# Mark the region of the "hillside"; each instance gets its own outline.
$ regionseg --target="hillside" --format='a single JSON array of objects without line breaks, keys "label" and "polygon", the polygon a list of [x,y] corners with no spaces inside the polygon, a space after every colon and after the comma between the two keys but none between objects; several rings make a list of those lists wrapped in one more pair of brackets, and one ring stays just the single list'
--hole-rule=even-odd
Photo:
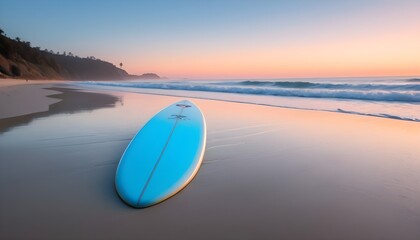
[{"label": "hillside", "polygon": [[75,80],[79,79],[100,80],[118,80],[127,79],[131,76],[127,72],[119,68],[108,62],[96,59],[82,58],[52,54],[49,53],[45,55],[49,57],[55,61],[59,67],[59,72],[61,76],[65,79],[70,79]]},{"label": "hillside", "polygon": [[42,50],[38,47],[31,47],[30,42],[21,41],[19,38],[11,39],[4,35],[0,29],[0,78],[11,78],[38,79],[54,79],[77,80],[113,80],[136,79],[159,79],[158,75],[151,73],[144,74],[139,76],[129,74],[124,70],[115,66],[111,63],[97,59],[93,57],[81,58],[76,56],[56,53],[46,50]]}]

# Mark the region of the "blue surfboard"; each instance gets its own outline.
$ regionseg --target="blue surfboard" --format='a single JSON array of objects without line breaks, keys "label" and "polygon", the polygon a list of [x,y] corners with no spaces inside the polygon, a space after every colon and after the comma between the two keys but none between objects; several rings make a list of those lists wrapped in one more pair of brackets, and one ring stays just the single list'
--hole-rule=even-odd
[{"label": "blue surfboard", "polygon": [[119,163],[116,173],[115,183],[117,191],[122,200],[132,207],[139,208],[145,208],[163,201],[174,195],[184,188],[194,177],[197,173],[201,165],[206,143],[206,125],[204,117],[199,108],[189,101],[185,100],[173,104],[162,110],[147,122],[132,140],[126,149]]}]

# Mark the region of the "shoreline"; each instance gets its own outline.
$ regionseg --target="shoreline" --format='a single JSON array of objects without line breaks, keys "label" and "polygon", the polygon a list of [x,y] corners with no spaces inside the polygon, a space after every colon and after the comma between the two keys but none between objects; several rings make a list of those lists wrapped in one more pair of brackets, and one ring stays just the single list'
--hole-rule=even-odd
[{"label": "shoreline", "polygon": [[[307,111],[331,113],[365,117],[369,117],[410,122],[419,123],[420,119],[403,118],[392,116],[385,116],[361,113],[343,110],[339,108],[336,111],[332,110],[327,110],[286,106],[280,106],[272,104],[248,102],[244,101],[193,96],[185,96],[162,92],[156,92],[138,91],[101,87],[86,86],[74,85],[75,81],[63,80],[32,80],[28,83],[23,79],[3,79],[4,81],[0,81],[0,119],[10,118],[30,114],[41,112],[47,112],[50,105],[63,100],[53,96],[60,92],[48,88],[58,87],[62,89],[73,89],[80,92],[89,92],[93,93],[100,92],[104,94],[112,95],[115,92],[125,93],[126,92],[167,97],[188,98],[203,100],[216,101],[270,107],[283,109],[287,109]],[[27,103],[25,93],[32,93],[31,98],[35,98],[29,103],[36,103],[23,106]],[[14,102],[19,104],[18,108],[9,106],[8,102]],[[11,93],[16,94],[13,97]]]},{"label": "shoreline", "polygon": [[[361,116],[406,121],[419,123],[420,119],[416,118],[404,117],[387,114],[374,114],[359,112],[338,108],[335,110],[323,109],[319,109],[308,107],[298,107],[283,105],[279,105],[261,102],[252,102],[241,100],[223,99],[215,97],[190,96],[177,93],[178,90],[171,90],[147,89],[149,88],[141,89],[135,89],[135,90],[123,88],[119,89],[115,87],[90,85],[83,85],[77,84],[79,81],[63,80],[32,80],[29,82],[25,82],[25,79],[3,79],[0,83],[0,109],[6,109],[5,105],[6,102],[10,102],[2,96],[11,91],[4,88],[15,88],[13,89],[26,88],[22,86],[42,86],[40,85],[49,86],[56,86],[56,84],[64,84],[59,87],[68,88],[74,88],[86,92],[102,92],[106,94],[111,94],[114,92],[130,92],[135,93],[161,96],[178,97],[217,101],[264,106],[279,108],[320,112],[327,112]],[[35,111],[33,106],[27,108],[23,112],[19,113],[16,108],[9,108],[8,111],[16,111],[7,117],[10,117],[32,113],[39,111],[45,111],[48,105],[54,104],[48,98],[41,106],[37,106]],[[36,89],[35,87],[30,90],[35,91],[41,98],[50,96],[46,92],[46,87],[39,87],[45,90]],[[5,118],[5,114],[0,111],[0,119]],[[17,100],[22,102],[22,99]],[[205,94],[208,92],[201,92]],[[3,101],[3,107],[1,104]]]},{"label": "shoreline", "polygon": [[[326,112],[361,116],[395,120],[404,121],[415,122],[419,123],[420,119],[414,118],[407,118],[396,116],[384,114],[373,114],[350,111],[339,108],[335,110],[321,109],[287,106],[283,105],[278,105],[266,103],[253,102],[237,100],[223,99],[211,97],[189,96],[187,95],[177,94],[176,91],[183,91],[181,90],[153,89],[143,88],[145,89],[139,88],[134,90],[127,87],[127,89],[123,88],[119,89],[114,87],[108,86],[103,86],[75,85],[78,87],[94,91],[113,92],[125,92],[141,94],[172,97],[189,98],[204,100],[217,101],[233,103],[245,104],[278,108],[320,112]],[[210,92],[193,91],[191,92],[206,93]],[[166,92],[173,92],[171,93],[164,93]]]},{"label": "shoreline", "polygon": [[[365,100],[357,98],[346,98],[330,96],[331,97],[310,97],[290,95],[277,95],[261,93],[245,93],[247,88],[247,83],[240,86],[241,91],[217,90],[218,86],[226,86],[221,84],[214,86],[210,84],[202,84],[198,81],[193,83],[181,83],[179,87],[176,82],[172,86],[170,82],[146,83],[137,82],[131,83],[119,83],[89,82],[75,83],[75,85],[95,89],[104,89],[112,91],[119,91],[149,94],[155,94],[165,96],[187,97],[199,99],[207,99],[218,100],[228,102],[234,102],[286,108],[319,111],[333,112],[394,119],[408,121],[420,122],[420,105],[414,102],[395,100],[390,99],[394,96],[401,95],[410,99],[410,93],[406,92],[402,93],[398,92],[394,93],[391,91],[385,93],[389,100]],[[370,90],[356,93],[359,95],[380,96],[375,91]],[[254,83],[253,87],[248,88],[257,91],[264,91],[268,92],[274,89],[269,88],[265,89],[258,89],[258,84]],[[298,87],[297,89],[302,92],[308,91],[313,93],[311,88],[307,89]],[[352,88],[341,93],[344,95],[351,94]],[[334,94],[335,90],[331,91],[327,90],[325,94]],[[207,88],[211,89],[215,86],[216,90],[203,90]],[[278,82],[283,84],[290,85],[289,82]],[[384,86],[377,85],[378,89],[384,88]],[[284,91],[281,87],[275,90]],[[228,84],[228,88],[236,88]],[[413,93],[412,97],[417,96],[417,93]],[[393,88],[399,88],[396,84]],[[337,83],[326,83],[332,85]],[[163,89],[158,89],[160,85]],[[363,88],[363,86],[358,86],[358,88]],[[317,83],[307,83],[310,84],[319,84]],[[336,87],[340,88],[339,83]],[[323,89],[320,94],[324,91]]]},{"label": "shoreline", "polygon": [[[167,97],[188,98],[203,100],[216,101],[270,107],[283,109],[287,109],[307,111],[320,112],[349,115],[365,117],[371,117],[392,120],[406,121],[411,122],[418,123],[420,120],[414,119],[398,118],[398,117],[359,113],[337,109],[337,111],[295,107],[285,106],[280,106],[272,104],[260,103],[256,103],[226,99],[210,98],[195,96],[185,96],[163,92],[159,93],[151,92],[145,92],[111,88],[111,89],[87,86],[73,85],[74,81],[60,80],[32,80],[28,83],[23,79],[5,79],[5,81],[0,81],[0,119],[11,118],[41,112],[48,112],[48,107],[59,102],[63,100],[54,96],[61,92],[59,91],[54,91],[52,88],[58,87],[62,89],[73,89],[80,92],[92,92],[90,93],[101,92],[104,94],[112,95],[113,92],[125,93],[126,92]],[[27,101],[27,94],[31,93],[32,101]],[[17,107],[9,106],[10,101],[19,106]]]}]

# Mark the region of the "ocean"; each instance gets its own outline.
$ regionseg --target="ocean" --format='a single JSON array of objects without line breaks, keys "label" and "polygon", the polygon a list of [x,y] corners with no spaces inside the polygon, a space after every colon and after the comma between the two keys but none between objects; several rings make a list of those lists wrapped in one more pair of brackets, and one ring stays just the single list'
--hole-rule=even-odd
[{"label": "ocean", "polygon": [[166,95],[219,100],[282,107],[311,110],[328,111],[414,121],[420,121],[420,77],[377,77],[375,78],[311,78],[289,79],[256,79],[196,80],[192,79],[172,80],[152,80],[148,81],[142,80],[118,81],[89,81],[78,83],[87,86],[134,92]]}]

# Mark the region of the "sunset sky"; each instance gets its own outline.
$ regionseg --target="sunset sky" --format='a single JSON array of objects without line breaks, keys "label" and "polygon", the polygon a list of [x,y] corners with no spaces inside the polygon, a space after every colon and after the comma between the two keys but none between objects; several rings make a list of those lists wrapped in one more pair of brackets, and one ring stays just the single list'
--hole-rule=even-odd
[{"label": "sunset sky", "polygon": [[64,1],[0,0],[0,27],[11,37],[18,37],[42,48],[71,52],[80,56],[92,56],[118,64],[123,61],[125,71],[135,74],[153,72],[172,78],[270,78],[293,77],[375,76],[420,76],[420,0],[336,1],[279,1],[238,1],[193,1],[98,1],[92,0],[80,1],[72,0]]}]

